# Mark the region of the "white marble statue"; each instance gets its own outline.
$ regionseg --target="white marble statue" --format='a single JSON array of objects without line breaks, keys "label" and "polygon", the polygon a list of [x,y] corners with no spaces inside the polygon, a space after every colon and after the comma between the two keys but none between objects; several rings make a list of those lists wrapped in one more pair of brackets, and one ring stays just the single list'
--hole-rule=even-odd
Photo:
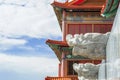
[{"label": "white marble statue", "polygon": [[98,78],[98,73],[100,65],[99,64],[97,65],[90,63],[84,63],[86,64],[80,63],[78,64],[76,63],[73,64],[73,68],[78,74],[78,79],[81,80],[97,80]]},{"label": "white marble statue", "polygon": [[106,46],[108,38],[110,33],[108,31],[106,34],[98,33],[87,33],[83,35],[83,34],[78,35],[80,34],[75,34],[74,37],[70,34],[69,33],[66,37],[66,40],[69,46],[73,46],[72,54],[76,56],[78,55],[83,56],[87,58],[94,59],[103,59],[105,58]]}]

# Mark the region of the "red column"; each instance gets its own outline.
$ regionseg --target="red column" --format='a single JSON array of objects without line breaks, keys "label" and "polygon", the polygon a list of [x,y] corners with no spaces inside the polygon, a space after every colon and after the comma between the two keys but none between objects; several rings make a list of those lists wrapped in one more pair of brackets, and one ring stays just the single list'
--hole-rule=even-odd
[{"label": "red column", "polygon": [[63,35],[62,40],[65,41],[66,39],[66,31],[65,27],[66,25],[65,21],[66,17],[66,13],[64,9],[62,15],[63,15],[62,18],[62,33]]},{"label": "red column", "polygon": [[65,75],[65,55],[66,54],[62,53],[62,57],[61,66],[61,77],[64,77]]},{"label": "red column", "polygon": [[58,77],[61,77],[61,63],[59,63],[59,68]]}]

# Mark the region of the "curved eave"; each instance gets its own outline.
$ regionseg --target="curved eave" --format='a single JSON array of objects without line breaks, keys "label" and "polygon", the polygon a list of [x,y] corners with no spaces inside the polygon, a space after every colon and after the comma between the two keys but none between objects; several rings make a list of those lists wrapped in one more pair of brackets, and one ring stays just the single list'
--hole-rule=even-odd
[{"label": "curved eave", "polygon": [[60,61],[61,61],[62,51],[61,52],[61,47],[68,47],[68,44],[67,43],[63,41],[59,41],[53,40],[48,39],[46,42],[46,44],[48,44],[51,49],[52,49],[59,60]]},{"label": "curved eave", "polygon": [[63,41],[51,40],[49,39],[45,42],[47,43],[57,45],[65,47],[65,46],[68,47],[68,46],[67,42]]},{"label": "curved eave", "polygon": [[69,5],[67,4],[54,1],[51,5],[53,6],[54,10],[58,20],[61,30],[62,30],[62,17],[63,15],[62,14],[63,10],[71,10],[69,11],[74,10],[72,11],[77,10],[78,10],[78,11],[82,9],[96,9],[100,11],[103,7],[104,3],[105,5],[105,0],[87,0],[86,2],[79,5]]},{"label": "curved eave", "polygon": [[102,9],[104,3],[102,1],[101,3],[97,2],[95,3],[97,4],[92,3],[94,4],[90,3],[88,3],[90,4],[86,3],[78,5],[67,5],[64,3],[62,3],[54,1],[52,4],[52,6],[58,7],[64,9]]}]

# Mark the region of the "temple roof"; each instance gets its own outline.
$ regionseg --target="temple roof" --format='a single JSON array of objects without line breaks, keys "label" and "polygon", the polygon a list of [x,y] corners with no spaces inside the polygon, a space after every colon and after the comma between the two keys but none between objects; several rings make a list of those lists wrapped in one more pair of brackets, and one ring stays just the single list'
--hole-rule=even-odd
[{"label": "temple roof", "polygon": [[54,51],[56,55],[60,62],[61,60],[61,58],[63,49],[67,48],[66,49],[69,50],[67,49],[69,47],[67,43],[64,41],[60,41],[52,40],[48,39],[46,42],[46,44],[48,44],[50,48]]},{"label": "temple roof", "polygon": [[[97,11],[101,12],[101,8],[102,10],[104,3],[105,5],[105,0],[83,0],[84,2],[79,3],[81,4],[76,4],[72,2],[68,2],[62,3],[55,1],[51,4],[53,7],[57,17],[61,30],[62,28],[62,22],[63,18],[62,20],[63,14],[63,10],[70,11],[70,12],[73,11],[86,11],[84,10],[89,11],[87,10],[92,11]],[[80,0],[73,0],[74,2],[77,1],[82,1]]]},{"label": "temple roof", "polygon": [[53,44],[61,46],[68,46],[67,42],[63,41],[51,40],[49,39],[45,42],[48,44]]},{"label": "temple roof", "polygon": [[83,0],[86,1],[79,4],[75,4],[74,5],[75,1],[80,1],[78,0],[74,0],[71,2],[62,3],[55,1],[51,4],[56,7],[58,7],[64,9],[85,9],[85,8],[89,9],[93,8],[91,9],[95,8],[96,9],[101,9],[102,8],[104,3],[105,3],[105,0]]},{"label": "temple roof", "polygon": [[[62,55],[63,51],[66,55],[66,58],[69,59],[90,59],[83,56],[75,56],[71,55],[72,53],[72,51],[73,47],[68,46],[67,42],[63,41],[52,40],[48,39],[46,42],[46,44],[48,44],[51,49],[52,49],[59,60],[60,61],[65,58],[65,55],[63,59]],[[68,55],[68,56],[67,57],[67,55]]]}]

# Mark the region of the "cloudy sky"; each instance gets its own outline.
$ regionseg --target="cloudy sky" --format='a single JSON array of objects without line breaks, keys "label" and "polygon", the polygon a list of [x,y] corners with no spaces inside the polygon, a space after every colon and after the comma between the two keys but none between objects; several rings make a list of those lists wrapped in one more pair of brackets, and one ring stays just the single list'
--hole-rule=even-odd
[{"label": "cloudy sky", "polygon": [[53,0],[0,0],[0,80],[44,80],[44,77],[49,76],[56,76],[57,74],[57,70],[59,61],[58,60],[53,52],[45,43],[45,42],[48,38],[51,39],[60,40],[61,38],[61,33],[56,17],[51,5],[49,4],[53,2]]}]

